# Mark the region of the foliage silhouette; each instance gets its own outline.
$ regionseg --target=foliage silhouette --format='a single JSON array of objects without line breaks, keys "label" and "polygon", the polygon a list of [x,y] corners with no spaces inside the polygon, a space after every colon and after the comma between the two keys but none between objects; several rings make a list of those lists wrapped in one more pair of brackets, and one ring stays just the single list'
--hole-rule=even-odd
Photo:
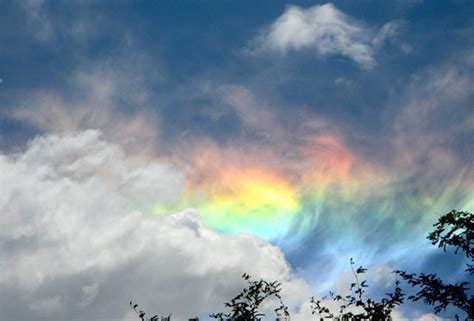
[{"label": "foliage silhouette", "polygon": [[278,320],[283,316],[285,320],[289,320],[289,316],[288,307],[284,304],[280,294],[281,290],[281,283],[276,281],[270,282],[261,279],[257,281],[251,280],[251,276],[245,273],[241,276],[249,285],[229,302],[224,303],[227,308],[230,308],[230,313],[225,313],[221,312],[212,314],[209,316],[220,321],[259,321],[265,314],[260,311],[261,306],[264,301],[272,297],[277,299],[279,306],[274,311]]},{"label": "foliage silhouette", "polygon": [[366,298],[366,290],[369,286],[363,276],[366,273],[367,269],[361,266],[354,270],[355,263],[351,257],[350,261],[352,272],[354,276],[354,281],[350,286],[350,293],[344,296],[330,292],[329,295],[322,298],[324,300],[329,299],[335,302],[342,302],[338,312],[332,312],[329,308],[325,306],[323,301],[311,297],[311,307],[313,315],[320,315],[320,320],[329,319],[340,321],[377,320],[391,320],[391,313],[395,307],[403,303],[405,295],[399,285],[401,283],[396,278],[394,291],[390,293],[386,293],[386,297],[382,299],[378,302],[370,298]]},{"label": "foliage silhouette", "polygon": [[[472,262],[474,259],[474,214],[464,211],[458,211],[454,210],[442,216],[434,226],[435,230],[429,234],[428,239],[434,244],[446,251],[447,246],[454,246],[456,255],[461,249],[465,254]],[[467,272],[472,273],[474,272],[474,268],[473,264],[468,264]]]},{"label": "foliage silhouette", "polygon": [[[419,288],[419,291],[414,295],[408,297],[409,300],[416,301],[421,300],[429,305],[434,306],[434,312],[437,314],[451,306],[463,311],[467,316],[464,320],[474,320],[474,295],[470,295],[471,283],[466,281],[459,282],[454,284],[445,283],[435,274],[431,274],[419,273],[421,274],[408,273],[405,271],[397,271],[411,286]],[[427,238],[434,244],[446,251],[447,247],[455,247],[454,253],[463,252],[471,262],[467,264],[466,272],[470,275],[474,275],[474,214],[463,211],[452,210],[452,211],[442,216],[434,226],[435,230],[429,234]],[[456,320],[459,320],[459,316],[455,315]]]},{"label": "foliage silhouette", "polygon": [[[361,266],[356,269],[352,257],[350,261],[354,281],[350,286],[350,293],[344,296],[331,292],[321,299],[329,299],[340,304],[338,312],[333,312],[325,306],[323,301],[311,297],[311,307],[313,315],[319,315],[320,320],[329,319],[340,321],[353,321],[370,320],[385,321],[392,320],[391,315],[394,309],[405,301],[405,294],[401,288],[398,275],[412,286],[420,290],[407,298],[412,301],[421,301],[433,307],[436,314],[452,306],[464,312],[467,316],[464,320],[474,320],[474,295],[469,293],[471,289],[471,282],[464,281],[453,284],[445,283],[435,274],[416,274],[403,271],[394,271],[396,276],[394,289],[378,302],[367,296],[368,283],[363,277],[367,270]],[[279,321],[282,317],[288,321],[290,317],[288,310],[281,297],[281,283],[276,281],[270,282],[261,279],[257,281],[251,280],[251,276],[243,273],[242,277],[248,284],[240,293],[224,305],[231,310],[227,313],[222,312],[211,314],[210,317],[220,321],[260,321],[265,314],[261,311],[264,301],[271,298],[276,299],[279,305],[274,311]],[[470,261],[467,265],[466,271],[470,276],[474,276],[474,214],[467,212],[454,210],[442,216],[434,226],[434,230],[427,237],[433,244],[446,251],[448,247],[453,247],[455,255],[462,251]],[[170,321],[171,314],[165,318],[155,315],[147,320],[145,311],[138,310],[138,305],[130,301],[130,306],[134,309],[141,321]],[[455,319],[459,320],[458,314]],[[199,321],[195,318],[190,320]]]},{"label": "foliage silhouette", "polygon": [[170,321],[171,317],[171,314],[168,314],[170,315],[164,317],[160,317],[157,315],[155,315],[148,319],[145,318],[146,314],[143,310],[138,310],[139,305],[135,303],[132,301],[131,300],[129,304],[132,308],[137,314],[141,321]]},{"label": "foliage silhouette", "polygon": [[[252,280],[250,275],[245,273],[241,276],[249,285],[229,302],[223,304],[230,309],[229,313],[220,312],[211,314],[210,317],[221,321],[259,321],[265,314],[260,311],[261,306],[264,301],[271,298],[277,299],[279,305],[274,311],[279,321],[283,315],[285,321],[289,319],[288,307],[284,304],[280,294],[281,290],[281,283],[276,281],[270,282],[261,279],[257,281]],[[160,317],[156,315],[146,320],[146,313],[142,310],[138,310],[139,305],[130,301],[130,305],[137,314],[141,321],[170,321],[171,314],[166,317]],[[188,319],[191,321],[199,321],[198,318]]]}]

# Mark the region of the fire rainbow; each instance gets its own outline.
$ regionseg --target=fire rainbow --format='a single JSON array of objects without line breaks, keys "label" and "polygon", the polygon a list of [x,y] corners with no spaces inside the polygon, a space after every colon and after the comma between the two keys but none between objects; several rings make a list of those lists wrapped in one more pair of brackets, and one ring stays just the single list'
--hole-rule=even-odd
[{"label": "fire rainbow", "polygon": [[392,230],[401,231],[410,225],[410,230],[429,228],[437,215],[453,208],[474,210],[473,171],[468,167],[452,177],[446,177],[442,183],[434,185],[430,177],[422,177],[412,183],[410,172],[403,168],[388,168],[365,161],[350,151],[341,140],[331,136],[323,136],[309,139],[310,144],[298,149],[295,157],[276,163],[268,160],[283,159],[265,151],[253,155],[215,148],[201,149],[189,167],[185,190],[180,200],[170,208],[157,203],[152,210],[156,214],[171,213],[187,207],[192,207],[197,209],[208,227],[225,234],[244,232],[255,234],[268,241],[301,240],[321,224],[327,230],[337,231],[342,225],[346,232],[363,238],[366,233],[377,235],[380,226],[389,224]]}]

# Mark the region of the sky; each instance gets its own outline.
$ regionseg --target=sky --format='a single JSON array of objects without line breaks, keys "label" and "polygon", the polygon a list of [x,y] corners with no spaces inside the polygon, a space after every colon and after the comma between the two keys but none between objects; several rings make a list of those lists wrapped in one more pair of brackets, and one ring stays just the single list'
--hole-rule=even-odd
[{"label": "sky", "polygon": [[[425,238],[438,218],[452,209],[474,211],[474,3],[470,1],[395,0],[391,1],[183,1],[94,1],[0,0],[0,169],[0,288],[0,315],[3,320],[138,320],[127,303],[132,300],[151,313],[172,314],[175,321],[223,310],[223,303],[243,288],[242,274],[282,282],[283,296],[297,321],[315,320],[309,310],[309,297],[336,290],[344,293],[351,281],[349,258],[368,268],[372,295],[379,296],[392,288],[395,280],[391,270],[435,272],[452,282],[464,279],[465,258],[436,249]],[[423,304],[408,303],[395,311],[395,320],[450,320],[453,310],[435,317]]]}]

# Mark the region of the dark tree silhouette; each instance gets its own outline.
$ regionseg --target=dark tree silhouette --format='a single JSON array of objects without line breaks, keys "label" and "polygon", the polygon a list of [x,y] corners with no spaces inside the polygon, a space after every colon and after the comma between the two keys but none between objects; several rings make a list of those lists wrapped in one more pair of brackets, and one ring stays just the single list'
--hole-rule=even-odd
[{"label": "dark tree silhouette", "polygon": [[160,317],[157,315],[155,315],[148,319],[146,319],[146,313],[142,310],[138,310],[139,305],[133,302],[133,301],[129,301],[131,302],[129,303],[132,308],[137,314],[141,321],[170,321],[171,317],[171,314],[168,314],[170,315],[164,317]]},{"label": "dark tree silhouette", "polygon": [[[405,271],[397,271],[411,286],[419,288],[419,291],[414,295],[408,297],[409,300],[416,301],[421,300],[427,304],[433,306],[436,314],[446,310],[450,305],[463,311],[467,316],[464,320],[474,320],[474,295],[470,295],[471,283],[466,281],[459,282],[454,284],[445,283],[435,274],[431,274],[419,273],[421,274],[408,273]],[[463,252],[470,261],[467,265],[466,271],[470,276],[474,275],[474,214],[464,211],[453,210],[442,216],[434,226],[435,230],[429,234],[428,238],[433,244],[446,251],[448,247],[454,247],[454,253]],[[459,315],[454,316],[459,321]]]},{"label": "dark tree silhouette", "polygon": [[224,304],[231,311],[228,313],[221,312],[212,314],[209,316],[220,321],[260,321],[265,314],[260,311],[261,306],[264,301],[270,298],[276,299],[279,305],[274,311],[278,319],[284,318],[284,320],[289,320],[289,316],[288,307],[284,304],[280,295],[281,287],[280,289],[281,284],[277,281],[269,282],[262,279],[257,281],[251,280],[251,276],[243,273],[242,278],[247,281],[248,286],[245,288],[235,297],[231,301]]},{"label": "dark tree silhouette", "polygon": [[329,319],[339,321],[378,320],[392,320],[391,313],[395,307],[403,303],[405,295],[399,285],[399,280],[396,278],[394,291],[390,293],[386,293],[386,297],[382,298],[379,302],[373,299],[366,297],[366,290],[369,286],[363,276],[367,270],[361,266],[354,270],[355,263],[351,257],[350,261],[351,267],[354,277],[354,281],[350,286],[350,293],[344,296],[330,292],[329,295],[322,298],[323,300],[328,299],[333,301],[342,303],[339,307],[339,311],[334,312],[324,305],[323,301],[311,297],[311,307],[313,315],[318,315],[320,320]]},{"label": "dark tree silhouette", "polygon": [[[320,316],[320,320],[329,319],[338,321],[385,320],[392,320],[391,315],[394,309],[404,302],[405,294],[401,288],[398,276],[402,277],[411,286],[419,289],[417,293],[407,298],[413,301],[422,301],[429,305],[434,306],[434,312],[437,314],[452,306],[464,312],[467,316],[464,320],[474,320],[474,294],[470,293],[472,283],[464,281],[453,284],[445,283],[435,274],[416,274],[403,271],[393,271],[396,276],[394,289],[379,301],[367,297],[368,282],[363,277],[367,270],[361,266],[355,270],[355,264],[352,258],[350,262],[355,281],[350,285],[350,293],[344,296],[331,292],[321,299],[328,299],[340,303],[338,312],[334,312],[324,305],[322,300],[311,299],[312,314]],[[264,301],[273,298],[278,302],[278,307],[274,309],[277,319],[289,320],[288,307],[284,304],[280,294],[282,284],[276,281],[269,282],[262,279],[257,281],[251,279],[251,275],[245,274],[241,277],[249,284],[236,296],[224,304],[230,311],[226,313],[222,312],[211,314],[210,317],[220,321],[260,321],[265,314],[261,310]],[[466,271],[470,276],[474,276],[474,214],[467,212],[454,210],[442,216],[434,226],[434,230],[427,236],[431,243],[446,251],[448,247],[454,248],[454,253],[463,252],[470,261],[467,265]],[[155,315],[147,320],[145,311],[138,310],[138,305],[130,301],[130,305],[134,310],[141,321],[170,321],[170,315],[166,317]],[[197,318],[189,320],[197,321]],[[455,319],[459,320],[458,314]]]},{"label": "dark tree silhouette", "polygon": [[[464,211],[458,211],[454,210],[442,216],[434,226],[435,230],[429,234],[428,239],[434,244],[446,251],[447,246],[454,246],[456,255],[461,249],[465,254],[472,262],[474,259],[474,214]],[[470,273],[474,272],[474,264],[467,264],[468,268],[466,271]]]}]

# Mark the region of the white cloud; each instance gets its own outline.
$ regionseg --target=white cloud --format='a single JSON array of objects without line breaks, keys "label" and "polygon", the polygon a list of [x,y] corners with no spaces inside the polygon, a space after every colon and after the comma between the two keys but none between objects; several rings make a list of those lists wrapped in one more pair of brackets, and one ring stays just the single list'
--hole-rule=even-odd
[{"label": "white cloud", "polygon": [[[443,321],[448,319],[446,319],[431,313],[425,313],[427,314],[423,314],[415,319],[411,319],[416,321]],[[410,319],[406,318],[399,310],[395,310],[392,315],[392,317],[393,321],[409,321]]]},{"label": "white cloud", "polygon": [[384,25],[379,31],[349,16],[331,4],[317,5],[305,9],[298,6],[288,6],[284,13],[273,22],[260,36],[256,41],[258,50],[265,50],[274,51],[285,54],[293,50],[312,49],[322,56],[342,55],[349,58],[364,68],[369,69],[374,67],[376,63],[375,54],[384,41],[396,35],[398,30],[398,23],[390,22]]},{"label": "white cloud", "polygon": [[354,86],[354,82],[352,80],[344,78],[345,77],[339,77],[335,79],[334,83],[339,86],[343,86],[349,88],[353,87]]},{"label": "white cloud", "polygon": [[183,177],[179,171],[168,165],[156,162],[140,163],[126,156],[120,147],[103,141],[98,131],[87,131],[76,134],[50,135],[33,140],[25,151],[18,155],[0,155],[0,183],[2,190],[0,197],[1,226],[0,231],[0,285],[2,289],[0,308],[3,317],[9,320],[100,320],[134,320],[127,303],[132,298],[151,313],[166,314],[173,311],[175,321],[201,313],[213,312],[223,309],[223,301],[233,296],[243,285],[240,275],[244,272],[271,280],[277,279],[283,282],[286,300],[290,303],[297,304],[309,296],[307,284],[294,276],[280,249],[251,235],[224,236],[207,229],[202,223],[196,211],[189,209],[175,215],[156,217],[149,213],[151,207],[162,202],[169,202],[181,194]]},{"label": "white cloud", "polygon": [[443,318],[431,313],[426,313],[428,314],[424,314],[417,318],[416,321],[440,321],[447,320]]},{"label": "white cloud", "polygon": [[410,53],[412,50],[411,46],[406,43],[400,41],[399,37],[401,32],[402,27],[405,23],[403,21],[399,21],[395,20],[396,21],[391,21],[386,23],[379,29],[375,35],[372,40],[372,44],[374,48],[378,49],[383,46],[387,42],[393,42],[398,45],[401,51],[405,53]]},{"label": "white cloud", "polygon": [[[363,278],[370,286],[366,289],[368,296],[380,302],[385,293],[392,292],[395,287],[395,277],[393,273],[394,269],[387,266],[373,266]],[[445,319],[432,313],[424,313],[420,311],[410,318],[403,312],[403,305],[394,308],[391,315],[393,321],[406,321],[410,320],[417,321],[444,321]],[[343,296],[350,294],[349,288],[351,283],[355,281],[354,276],[352,271],[347,271],[338,274],[337,278],[333,285],[333,287],[330,291]],[[293,320],[303,321],[318,320],[321,315],[312,315],[311,302],[306,300],[292,316]],[[342,302],[333,300],[329,298],[322,298],[329,293],[319,292],[314,298],[319,300],[322,306],[328,308],[330,312],[335,314],[339,313]],[[359,313],[363,312],[360,307],[353,306],[345,310],[346,312]],[[364,295],[365,300],[368,297]],[[378,292],[378,296],[374,294]]]}]

